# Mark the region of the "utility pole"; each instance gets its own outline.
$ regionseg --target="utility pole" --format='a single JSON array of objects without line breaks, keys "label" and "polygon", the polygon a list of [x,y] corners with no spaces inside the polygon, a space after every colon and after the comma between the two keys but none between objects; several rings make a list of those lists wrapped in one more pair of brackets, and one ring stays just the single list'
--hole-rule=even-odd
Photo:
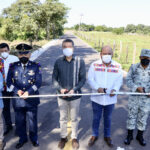
[{"label": "utility pole", "polygon": [[80,17],[79,30],[80,32],[81,28],[82,19],[84,15],[82,14],[81,13]]}]

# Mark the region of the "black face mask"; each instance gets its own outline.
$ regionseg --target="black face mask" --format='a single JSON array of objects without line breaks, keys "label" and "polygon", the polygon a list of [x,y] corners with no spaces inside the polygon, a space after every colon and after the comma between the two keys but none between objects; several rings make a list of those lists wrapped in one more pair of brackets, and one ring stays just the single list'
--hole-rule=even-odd
[{"label": "black face mask", "polygon": [[150,60],[146,58],[145,59],[141,59],[141,64],[144,66],[148,66],[150,62]]},{"label": "black face mask", "polygon": [[29,58],[25,57],[21,57],[20,60],[21,63],[26,64],[29,60]]}]

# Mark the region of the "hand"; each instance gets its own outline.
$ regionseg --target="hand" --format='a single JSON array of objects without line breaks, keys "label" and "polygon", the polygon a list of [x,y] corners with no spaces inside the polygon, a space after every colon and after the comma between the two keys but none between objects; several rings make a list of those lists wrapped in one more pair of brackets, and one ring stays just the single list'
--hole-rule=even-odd
[{"label": "hand", "polygon": [[69,91],[66,89],[61,89],[60,92],[62,94],[64,94]]},{"label": "hand", "polygon": [[98,90],[98,93],[105,93],[104,90],[104,88],[98,88],[97,92]]},{"label": "hand", "polygon": [[[68,91],[67,89],[61,89],[60,92],[61,94],[65,94],[69,92]],[[63,96],[63,98],[68,98],[65,96]]]},{"label": "hand", "polygon": [[110,97],[112,97],[116,95],[113,93],[117,91],[113,89],[112,91],[111,89],[111,92]]},{"label": "hand", "polygon": [[26,91],[21,97],[23,97],[23,99],[27,99],[29,95],[30,94]]},{"label": "hand", "polygon": [[74,90],[73,89],[69,91],[68,94],[74,94]]},{"label": "hand", "polygon": [[[74,90],[73,89],[69,91],[68,94],[74,94]],[[73,97],[71,96],[70,96],[68,97]]]},{"label": "hand", "polygon": [[22,90],[18,90],[17,94],[18,94],[20,98],[22,96],[24,92]]},{"label": "hand", "polygon": [[138,87],[136,91],[140,93],[144,93],[144,91],[143,87]]}]

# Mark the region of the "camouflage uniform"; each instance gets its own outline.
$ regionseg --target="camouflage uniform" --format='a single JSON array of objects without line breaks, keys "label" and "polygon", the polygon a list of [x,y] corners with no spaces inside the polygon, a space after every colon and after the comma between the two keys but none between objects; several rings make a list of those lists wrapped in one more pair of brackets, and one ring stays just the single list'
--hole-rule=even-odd
[{"label": "camouflage uniform", "polygon": [[[146,127],[146,124],[150,109],[150,98],[147,96],[131,96],[133,95],[129,96],[128,107],[128,114],[127,125],[127,129],[131,130],[135,129],[135,126],[137,126],[138,130],[144,131]],[[150,63],[149,65],[145,70],[139,62],[138,64],[136,64],[132,65],[127,76],[127,85],[131,90],[132,92],[136,92],[137,88],[139,87],[143,87],[145,88],[145,92],[148,93],[150,92]]]}]

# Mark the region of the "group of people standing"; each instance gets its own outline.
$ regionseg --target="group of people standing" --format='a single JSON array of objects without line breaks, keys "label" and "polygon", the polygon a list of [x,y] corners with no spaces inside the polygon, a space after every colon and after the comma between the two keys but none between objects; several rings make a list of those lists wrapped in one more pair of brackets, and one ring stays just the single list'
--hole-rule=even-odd
[{"label": "group of people standing", "polygon": [[[33,146],[39,147],[37,119],[38,105],[40,102],[38,89],[41,87],[42,79],[41,66],[37,63],[30,60],[32,47],[24,43],[17,45],[16,49],[18,50],[18,57],[10,54],[10,50],[8,44],[2,42],[0,45],[0,105],[0,149],[3,149],[5,145],[4,136],[8,134],[13,129],[10,110],[10,102],[12,99],[12,103],[15,114],[15,134],[20,138],[16,145],[16,149],[20,149],[24,144],[28,142],[26,122],[26,118],[28,117],[29,129],[29,137]],[[58,58],[55,62],[52,77],[53,86],[56,90],[58,94],[64,94],[57,98],[60,114],[60,120],[61,138],[58,145],[59,149],[63,149],[68,140],[67,137],[67,127],[68,119],[71,118],[72,135],[71,133],[72,142],[72,146],[75,150],[79,148],[78,132],[79,114],[81,98],[78,94],[82,94],[81,89],[84,85],[86,81],[86,69],[84,60],[80,57],[74,55],[74,42],[70,39],[65,39],[62,43],[62,50],[63,56]],[[103,93],[98,95],[91,95],[93,115],[92,128],[92,135],[88,143],[89,147],[93,146],[99,137],[99,129],[100,121],[103,114],[104,124],[104,140],[109,147],[114,147],[111,137],[111,123],[112,113],[117,102],[117,98],[116,91],[118,93],[123,83],[123,73],[121,65],[112,59],[113,55],[113,49],[109,46],[104,46],[101,51],[99,60],[93,62],[90,67],[88,73],[87,81],[91,88],[93,93]],[[129,95],[127,126],[128,133],[124,143],[129,145],[133,139],[133,131],[137,125],[138,132],[136,138],[143,147],[147,144],[143,137],[143,133],[146,129],[146,124],[150,109],[150,95]],[[126,78],[127,85],[131,90],[132,92],[145,93],[150,93],[150,50],[146,49],[142,49],[140,57],[140,63],[132,65]],[[3,114],[5,127],[3,130],[3,121],[2,116]]]},{"label": "group of people standing", "polygon": [[[62,42],[63,56],[57,59],[55,63],[52,77],[53,81],[53,85],[56,89],[58,94],[66,94],[68,95],[63,97],[58,97],[58,102],[60,113],[60,118],[61,138],[58,145],[59,149],[63,149],[68,140],[67,137],[67,126],[68,118],[72,119],[71,120],[72,132],[71,136],[72,140],[72,146],[75,150],[79,148],[78,132],[79,114],[79,106],[82,98],[76,95],[70,97],[68,94],[76,94],[81,93],[81,89],[86,81],[86,72],[84,60],[78,56],[74,56],[74,43],[71,39],[67,39]],[[112,113],[117,102],[117,95],[114,93],[118,92],[123,84],[123,71],[121,65],[112,59],[113,57],[113,49],[109,46],[103,46],[100,53],[100,58],[92,63],[89,69],[88,74],[87,81],[91,88],[93,93],[104,93],[98,95],[91,94],[92,108],[93,112],[92,131],[92,135],[88,143],[89,147],[93,146],[97,140],[99,136],[99,127],[101,118],[103,113],[104,125],[104,140],[109,147],[114,147],[111,137],[111,123]],[[133,131],[137,125],[138,132],[136,138],[141,145],[145,147],[146,143],[143,137],[143,132],[145,131],[147,119],[149,115],[150,109],[150,96],[145,95],[141,96],[137,95],[129,95],[128,110],[127,127],[128,133],[125,139],[124,144],[129,145],[133,139]],[[131,92],[144,93],[150,93],[150,49],[142,49],[140,57],[140,63],[134,64],[132,65],[126,78],[127,86],[130,88]]]}]

